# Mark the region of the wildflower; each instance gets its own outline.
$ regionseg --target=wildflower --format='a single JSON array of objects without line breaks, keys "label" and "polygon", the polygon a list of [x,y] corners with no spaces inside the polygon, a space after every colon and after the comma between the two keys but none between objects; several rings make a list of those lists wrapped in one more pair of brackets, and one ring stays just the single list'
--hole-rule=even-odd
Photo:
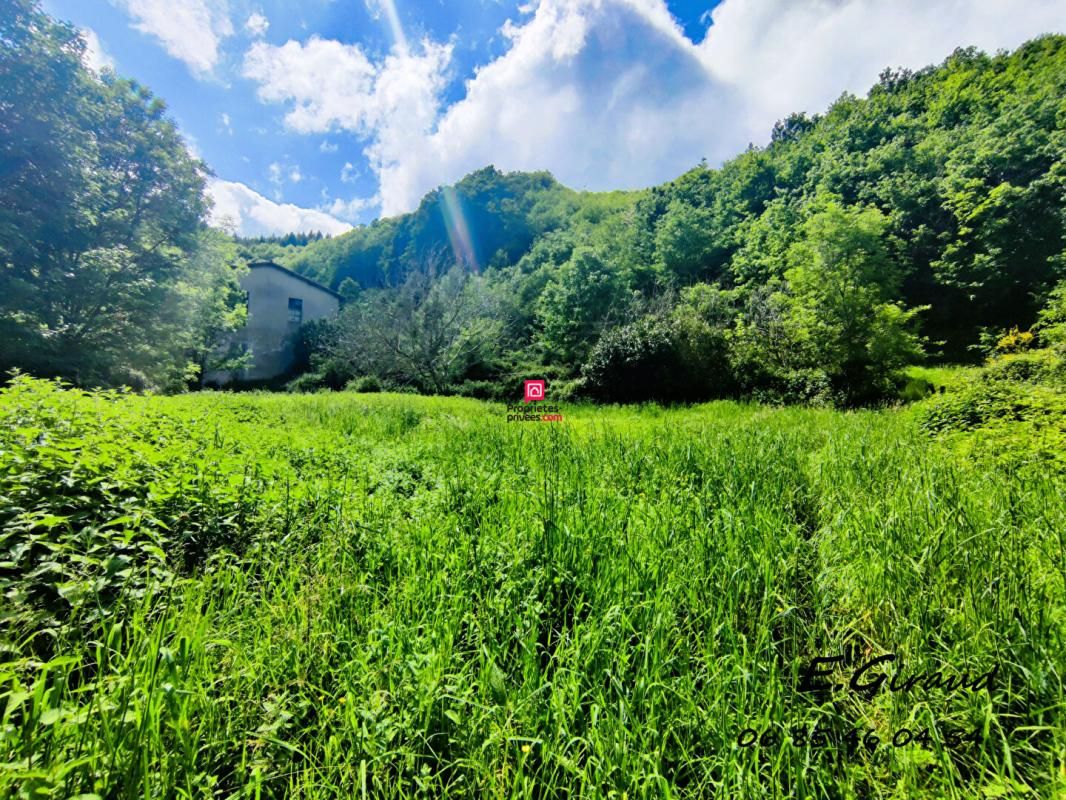
[{"label": "wildflower", "polygon": [[346,697],[347,696],[343,695],[338,698],[338,700],[339,704],[343,705],[346,701]]},{"label": "wildflower", "polygon": [[524,753],[529,753],[532,747],[528,744],[523,744],[521,747],[521,751]]}]

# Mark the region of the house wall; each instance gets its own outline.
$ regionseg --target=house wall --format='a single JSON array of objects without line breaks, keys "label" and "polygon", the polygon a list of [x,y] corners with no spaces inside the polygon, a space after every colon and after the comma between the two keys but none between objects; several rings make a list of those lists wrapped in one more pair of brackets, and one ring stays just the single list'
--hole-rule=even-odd
[{"label": "house wall", "polygon": [[[271,267],[252,267],[241,280],[241,285],[248,293],[248,315],[246,327],[236,334],[237,340],[246,344],[253,354],[252,364],[237,376],[241,380],[265,380],[284,374],[293,364],[296,335],[301,323],[289,322],[289,298],[303,299],[303,323],[335,315],[339,309],[339,298],[281,270]],[[209,372],[204,378],[204,384],[229,382],[234,376],[229,373]]]}]

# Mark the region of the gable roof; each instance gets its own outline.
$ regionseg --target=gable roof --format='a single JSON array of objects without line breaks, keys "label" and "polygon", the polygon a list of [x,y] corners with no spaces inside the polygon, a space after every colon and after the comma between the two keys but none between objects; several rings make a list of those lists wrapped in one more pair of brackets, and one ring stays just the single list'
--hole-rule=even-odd
[{"label": "gable roof", "polygon": [[305,276],[284,267],[272,261],[266,260],[248,263],[248,269],[267,268],[272,268],[314,287],[343,301],[344,297],[337,292]]}]

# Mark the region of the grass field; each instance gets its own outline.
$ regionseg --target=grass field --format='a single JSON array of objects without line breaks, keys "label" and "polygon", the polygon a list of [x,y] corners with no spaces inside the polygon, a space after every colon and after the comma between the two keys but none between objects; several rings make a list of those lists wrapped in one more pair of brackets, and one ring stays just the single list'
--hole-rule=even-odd
[{"label": "grass field", "polygon": [[[22,379],[0,395],[0,796],[37,797],[788,797],[817,798],[1066,797],[1066,482],[1061,473],[971,450],[965,459],[917,426],[915,409],[849,412],[719,402],[685,409],[565,407],[562,424],[506,423],[504,407],[469,400],[390,395],[85,395]],[[862,677],[897,674],[896,689],[800,691],[814,657],[848,655],[835,679],[884,654],[897,654]],[[980,688],[937,688],[928,675],[989,674]]]}]

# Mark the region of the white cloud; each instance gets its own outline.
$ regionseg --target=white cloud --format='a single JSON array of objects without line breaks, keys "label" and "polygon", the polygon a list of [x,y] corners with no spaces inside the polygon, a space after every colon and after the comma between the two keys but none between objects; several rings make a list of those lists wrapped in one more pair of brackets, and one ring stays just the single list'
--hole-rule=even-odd
[{"label": "white cloud", "polygon": [[692,43],[687,40],[660,0],[541,1],[528,21],[506,25],[503,32],[512,42],[506,54],[481,69],[467,84],[465,97],[445,111],[432,132],[415,142],[384,129],[368,149],[379,176],[384,215],[412,209],[426,190],[490,163],[504,170],[550,170],[562,181],[577,188],[597,189],[645,186],[673,176],[705,157],[721,159],[733,153],[732,145],[715,141],[738,102],[729,89],[711,80]]},{"label": "white cloud", "polygon": [[324,140],[320,143],[319,148],[320,152],[325,153],[335,153],[338,149],[338,145],[327,140]]},{"label": "white cloud", "polygon": [[269,200],[242,183],[214,179],[209,182],[208,191],[214,202],[210,220],[211,224],[242,236],[264,236],[294,232],[321,231],[326,234],[335,235],[348,231],[352,226],[321,210],[302,208],[292,204],[281,204]]},{"label": "white cloud", "polygon": [[372,63],[360,47],[313,36],[305,43],[291,40],[280,47],[257,41],[245,55],[243,74],[261,84],[257,93],[263,101],[290,103],[292,107],[285,118],[286,125],[296,131],[306,133],[348,130],[367,134],[385,127],[401,126],[416,133],[425,133],[437,117],[439,92],[444,88],[443,71],[450,58],[452,46],[423,41],[421,53],[416,55],[395,50],[378,65]]},{"label": "white cloud", "polygon": [[231,119],[228,113],[224,112],[220,114],[220,121],[224,130],[228,133],[232,135],[233,132],[231,123]]},{"label": "white cloud", "polygon": [[95,72],[99,73],[108,68],[114,69],[115,65],[114,59],[104,48],[96,32],[90,28],[81,28],[80,33],[86,45],[83,57],[83,61],[87,67]]},{"label": "white cloud", "polygon": [[346,162],[343,166],[340,176],[341,181],[345,183],[354,182],[358,177],[361,171],[351,162]]},{"label": "white cloud", "polygon": [[223,40],[234,33],[225,0],[111,0],[124,9],[134,20],[133,28],[158,39],[168,54],[184,62],[197,77],[210,75],[220,60],[220,47]]},{"label": "white cloud", "polygon": [[[490,163],[502,169],[547,169],[575,188],[602,189],[644,186],[672,178],[704,157],[715,164],[742,150],[749,142],[766,143],[773,122],[796,110],[821,111],[844,90],[864,93],[886,66],[917,68],[943,60],[955,47],[973,44],[987,50],[1014,47],[1030,37],[1064,28],[1060,0],[1025,0],[1008,4],[997,0],[897,0],[726,0],[713,10],[711,29],[699,46],[687,39],[662,0],[539,0],[519,22],[508,22],[501,31],[510,43],[507,51],[467,80],[465,97],[445,109],[440,106],[452,47],[423,40],[416,55],[399,43],[385,59],[373,63],[358,46],[317,38],[276,47],[256,42],[245,56],[244,75],[257,81],[261,100],[287,104],[286,127],[299,132],[352,131],[363,138],[370,167],[378,175],[382,214],[411,210],[426,191]],[[388,14],[390,3],[369,0]]]},{"label": "white cloud", "polygon": [[744,120],[737,120],[737,137],[765,141],[772,123],[794,111],[821,112],[845,90],[864,95],[885,67],[920,68],[943,61],[956,47],[974,46],[989,52],[1013,48],[1042,33],[1062,31],[1066,26],[1062,4],[1057,0],[1016,0],[1008,4],[997,0],[899,0],[888,4],[879,0],[847,0],[795,2],[777,0],[749,3],[727,0],[712,11],[713,24],[699,50],[712,76],[743,91],[748,104]]},{"label": "white cloud", "polygon": [[262,37],[267,31],[270,25],[269,20],[262,14],[258,12],[253,12],[248,18],[245,24],[245,29],[254,37]]},{"label": "white cloud", "polygon": [[303,178],[299,165],[292,167],[289,171],[289,180],[294,183],[299,183]]},{"label": "white cloud", "polygon": [[359,222],[367,210],[380,207],[381,199],[378,195],[368,198],[355,198],[345,201],[338,198],[323,206],[322,210],[335,217],[353,222]]},{"label": "white cloud", "polygon": [[279,185],[283,182],[282,173],[283,168],[281,164],[277,162],[273,162],[268,167],[268,180],[274,184]]}]

